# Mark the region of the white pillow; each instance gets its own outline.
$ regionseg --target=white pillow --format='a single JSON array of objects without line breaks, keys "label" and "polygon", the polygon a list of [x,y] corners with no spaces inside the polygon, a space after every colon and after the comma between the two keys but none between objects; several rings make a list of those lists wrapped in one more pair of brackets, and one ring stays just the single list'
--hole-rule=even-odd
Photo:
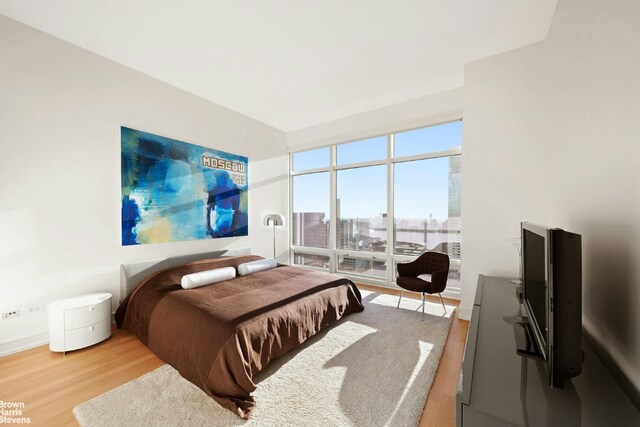
[{"label": "white pillow", "polygon": [[236,270],[232,267],[223,267],[225,268],[220,268],[184,275],[181,280],[181,286],[185,289],[191,289],[211,284],[232,279],[236,277]]},{"label": "white pillow", "polygon": [[238,272],[240,276],[245,276],[259,271],[268,270],[276,267],[277,263],[275,259],[270,258],[268,259],[258,260],[256,261],[243,263],[238,266]]}]

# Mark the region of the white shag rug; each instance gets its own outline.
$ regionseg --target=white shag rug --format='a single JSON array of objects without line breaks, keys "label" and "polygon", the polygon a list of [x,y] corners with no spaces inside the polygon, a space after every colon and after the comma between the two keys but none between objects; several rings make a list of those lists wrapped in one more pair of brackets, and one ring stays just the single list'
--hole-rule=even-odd
[{"label": "white shag rug", "polygon": [[400,309],[396,309],[397,296],[362,291],[365,311],[347,316],[334,326],[318,334],[296,349],[275,360],[255,377],[257,406],[251,420],[245,421],[224,409],[194,385],[184,379],[171,366],[166,365],[75,407],[73,412],[81,426],[296,426],[414,426],[418,425],[448,335],[454,307],[448,305],[446,316],[440,303],[427,302],[425,320],[421,321],[418,300],[403,297]]}]

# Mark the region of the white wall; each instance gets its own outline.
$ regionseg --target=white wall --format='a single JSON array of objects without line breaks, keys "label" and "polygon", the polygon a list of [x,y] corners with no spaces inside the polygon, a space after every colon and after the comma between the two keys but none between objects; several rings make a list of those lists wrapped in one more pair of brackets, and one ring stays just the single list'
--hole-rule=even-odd
[{"label": "white wall", "polygon": [[[232,247],[252,247],[255,253],[267,256],[272,254],[271,230],[260,225],[264,213],[288,213],[287,179],[288,169],[285,134],[265,125],[4,17],[0,16],[0,212],[0,310],[22,308],[21,317],[0,321],[0,355],[46,338],[46,313],[26,315],[25,307],[88,291],[107,291],[114,294],[113,307],[117,306],[119,287],[119,264],[127,262]],[[120,129],[122,125],[249,157],[249,237],[122,247],[120,241]],[[281,260],[287,260],[287,229],[278,231],[278,250]]]},{"label": "white wall", "polygon": [[636,394],[640,384],[640,193],[638,174],[640,163],[640,133],[637,125],[640,114],[640,3],[622,0],[560,0],[546,41],[467,65],[465,69],[464,127],[463,131],[464,167],[462,186],[462,205],[464,246],[462,311],[471,309],[478,273],[517,276],[517,253],[507,240],[518,235],[519,221],[527,220],[560,227],[583,235],[583,322],[585,327],[628,379]]},{"label": "white wall", "polygon": [[287,141],[290,151],[332,144],[381,135],[401,130],[409,129],[459,119],[462,115],[462,88],[455,89],[370,111],[287,133]]},{"label": "white wall", "polygon": [[518,251],[521,220],[545,224],[555,224],[553,204],[554,196],[555,163],[549,162],[553,157],[553,146],[547,134],[544,102],[540,88],[546,87],[545,77],[537,71],[541,60],[541,43],[474,63],[465,68],[463,145],[462,206],[463,263],[461,269],[462,290],[461,317],[470,318],[478,274],[516,277],[518,273]]}]

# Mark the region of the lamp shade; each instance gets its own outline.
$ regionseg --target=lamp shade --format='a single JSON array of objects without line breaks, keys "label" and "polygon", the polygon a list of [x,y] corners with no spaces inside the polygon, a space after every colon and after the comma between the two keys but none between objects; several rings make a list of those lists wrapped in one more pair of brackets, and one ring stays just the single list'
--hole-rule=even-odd
[{"label": "lamp shade", "polygon": [[284,225],[284,218],[282,215],[278,214],[269,214],[264,217],[263,221],[263,225],[266,226],[280,226]]}]

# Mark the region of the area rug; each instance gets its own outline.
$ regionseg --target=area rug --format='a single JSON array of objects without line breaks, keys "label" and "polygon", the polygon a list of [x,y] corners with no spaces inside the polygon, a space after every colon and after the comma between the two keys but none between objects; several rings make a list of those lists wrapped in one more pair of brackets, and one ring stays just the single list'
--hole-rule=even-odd
[{"label": "area rug", "polygon": [[417,426],[441,357],[451,323],[454,307],[448,305],[446,315],[440,303],[426,303],[425,320],[421,322],[421,312],[415,310],[420,304],[419,300],[403,298],[400,309],[396,309],[397,296],[362,291],[365,311],[347,316],[334,326],[309,339],[305,344],[277,359],[255,377],[257,406],[251,420],[245,421],[221,407],[198,388],[184,379],[170,365],[165,365],[130,382],[75,407],[73,411],[80,426],[386,426]]}]

